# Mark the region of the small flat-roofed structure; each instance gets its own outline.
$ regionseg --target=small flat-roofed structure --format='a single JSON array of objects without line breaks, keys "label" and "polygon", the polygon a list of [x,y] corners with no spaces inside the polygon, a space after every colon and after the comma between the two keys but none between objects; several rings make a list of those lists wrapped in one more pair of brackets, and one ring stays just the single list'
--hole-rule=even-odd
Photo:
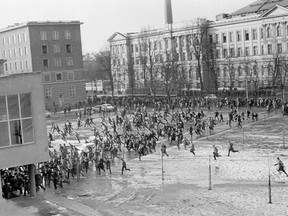
[{"label": "small flat-roofed structure", "polygon": [[22,73],[20,74],[16,74],[0,76],[0,169],[26,165],[29,165],[29,172],[31,187],[31,196],[35,196],[35,187],[34,164],[40,162],[47,161],[49,158],[48,144],[46,126],[44,92],[43,88],[42,75],[41,73]]}]

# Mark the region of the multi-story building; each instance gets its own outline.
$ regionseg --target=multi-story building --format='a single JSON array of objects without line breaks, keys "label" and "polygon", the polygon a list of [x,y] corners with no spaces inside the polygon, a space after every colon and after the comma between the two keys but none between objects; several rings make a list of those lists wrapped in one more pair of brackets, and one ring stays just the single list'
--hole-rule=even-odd
[{"label": "multi-story building", "polygon": [[217,15],[215,21],[211,21],[199,18],[194,21],[183,23],[179,26],[174,25],[173,29],[169,28],[141,31],[142,32],[122,34],[117,32],[112,35],[108,40],[110,42],[112,67],[116,91],[124,91],[131,85],[129,75],[129,68],[133,67],[135,87],[147,86],[146,82],[150,80],[149,73],[150,69],[155,71],[159,71],[159,67],[165,62],[171,61],[171,56],[179,65],[183,66],[185,73],[185,82],[182,89],[195,90],[200,89],[209,91],[223,89],[256,89],[285,84],[288,68],[286,57],[288,53],[288,0],[259,0],[247,6],[238,10],[231,14],[223,14]]},{"label": "multi-story building", "polygon": [[80,26],[82,23],[78,21],[63,21],[51,22],[31,22],[16,24],[0,30],[0,47],[2,58],[7,61],[4,64],[4,74],[8,74],[28,72],[42,72],[44,87],[46,108],[61,107],[77,103],[86,99],[85,82],[85,75],[83,67],[81,37]]}]

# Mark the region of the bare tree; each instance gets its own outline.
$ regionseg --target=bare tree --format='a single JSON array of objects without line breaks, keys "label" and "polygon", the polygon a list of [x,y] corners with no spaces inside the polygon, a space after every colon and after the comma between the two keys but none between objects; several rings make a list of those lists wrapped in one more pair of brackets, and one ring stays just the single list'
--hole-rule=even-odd
[{"label": "bare tree", "polygon": [[[161,46],[163,45],[162,44],[159,40],[159,33],[151,30],[148,28],[143,28],[140,34],[138,43],[139,43],[139,58],[144,80],[144,87],[147,87],[149,85],[151,91],[154,96],[156,95],[157,83],[157,75],[159,63],[163,62],[162,56],[157,52],[160,45]],[[149,83],[147,86],[147,82]]]},{"label": "bare tree", "polygon": [[98,52],[100,53],[95,54],[95,58],[96,60],[101,66],[107,75],[110,81],[111,90],[112,96],[112,103],[114,103],[114,81],[113,77],[111,63],[112,65],[111,58],[111,51],[107,48],[103,51]]},{"label": "bare tree", "polygon": [[166,92],[166,93],[170,104],[171,98],[171,94],[173,89],[174,89],[177,82],[177,74],[179,69],[179,65],[176,61],[172,60],[171,61],[167,61],[163,63],[162,64],[159,68],[160,81]]}]

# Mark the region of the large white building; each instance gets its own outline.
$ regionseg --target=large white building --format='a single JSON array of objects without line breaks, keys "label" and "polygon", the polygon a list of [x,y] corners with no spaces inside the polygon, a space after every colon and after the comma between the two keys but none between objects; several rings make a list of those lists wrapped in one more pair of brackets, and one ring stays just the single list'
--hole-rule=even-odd
[{"label": "large white building", "polygon": [[[158,86],[163,77],[159,72],[164,64],[174,59],[180,67],[184,74],[185,82],[182,83],[181,90],[201,90],[213,91],[225,88],[232,89],[259,89],[268,87],[285,85],[287,65],[286,58],[288,51],[288,0],[259,0],[230,14],[217,14],[215,22],[200,18],[184,23],[180,26],[173,26],[173,29],[169,28],[150,30],[145,30],[135,33],[114,33],[109,39],[111,50],[111,57],[115,91],[124,92],[133,84],[134,89],[145,87],[151,91],[151,79],[155,79],[154,85]],[[179,69],[175,72],[179,74]],[[154,74],[151,78],[152,70]]]}]

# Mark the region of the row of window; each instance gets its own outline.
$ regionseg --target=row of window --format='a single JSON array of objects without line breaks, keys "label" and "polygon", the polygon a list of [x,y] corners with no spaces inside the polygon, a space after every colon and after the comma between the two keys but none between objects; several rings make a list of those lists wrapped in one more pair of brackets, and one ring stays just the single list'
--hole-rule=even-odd
[{"label": "row of window", "polygon": [[29,54],[28,47],[24,46],[26,47],[20,47],[17,49],[2,50],[4,51],[2,53],[3,59],[15,58],[19,56],[19,57],[24,56],[28,56]]},{"label": "row of window", "polygon": [[[62,67],[62,62],[61,58],[54,58],[53,60],[54,64],[54,68],[55,67],[59,68]],[[71,67],[75,64],[73,62],[73,57],[66,57],[66,66]],[[49,68],[50,66],[49,59],[43,59],[43,67],[45,68]]]},{"label": "row of window", "polygon": [[[55,74],[55,80],[58,81],[63,81],[63,74],[62,72],[58,72],[56,73]],[[52,81],[51,76],[51,74],[50,73],[46,73],[43,75],[44,81],[45,82],[50,82]],[[73,71],[69,71],[68,73],[67,71],[67,79],[68,81],[73,80],[75,79],[74,74],[74,72]]]},{"label": "row of window", "polygon": [[4,37],[2,38],[2,42],[3,46],[19,43],[25,42],[27,41],[27,37],[26,33],[21,33],[23,34],[18,34],[6,37]]},{"label": "row of window", "polygon": [[[54,53],[59,53],[61,52],[60,45],[61,44],[55,44],[54,43],[53,48]],[[48,45],[43,45],[42,44],[41,49],[42,54],[47,54],[49,51]],[[66,44],[65,47],[65,52],[68,53],[72,53],[72,45],[70,44]]]},{"label": "row of window", "polygon": [[16,94],[14,95],[4,95],[0,96],[0,129],[1,127],[0,134],[0,147],[7,147],[20,144],[26,144],[34,142],[34,128],[33,124],[32,111],[31,94]]},{"label": "row of window", "polygon": [[[234,48],[230,48],[229,50],[225,48],[222,51],[222,58],[233,57],[237,57],[254,55],[254,56],[259,55],[265,55],[264,45],[261,45],[260,49],[260,53],[259,54],[258,47],[259,46],[253,46],[252,49],[252,53],[250,53],[250,47],[245,47],[244,50],[244,54],[241,47],[237,48],[236,53]],[[266,54],[270,55],[274,53],[278,53],[279,54],[283,53],[283,45],[282,43],[278,43],[276,46],[276,49],[273,53],[273,45],[271,44],[265,45],[267,46],[267,50]],[[217,50],[216,53],[216,58],[220,58],[220,50]],[[287,42],[287,46],[288,48],[288,44]]]},{"label": "row of window", "polygon": [[[238,42],[245,41],[249,41],[252,37],[252,40],[258,40],[258,29],[252,29],[251,35],[249,30],[244,30],[244,35],[242,35],[242,31],[240,30],[235,32],[228,32],[228,36],[226,32],[222,33],[221,32],[222,43],[234,42],[236,38],[237,43]],[[279,37],[283,36],[284,29],[280,26],[277,26],[274,32],[273,29],[273,28],[268,26],[265,31],[264,27],[260,29],[260,39],[263,39],[265,35],[267,37],[265,38],[270,38],[275,37],[273,36]],[[215,42],[217,43],[221,42],[219,40],[219,34],[215,34]],[[210,34],[209,37],[210,42],[213,42],[213,35]],[[288,36],[288,26],[286,26],[286,33]],[[235,38],[235,34],[236,32],[236,36]],[[228,40],[229,38],[229,42]]]},{"label": "row of window", "polygon": [[[73,98],[76,97],[76,90],[75,86],[69,86],[69,97]],[[46,98],[51,99],[53,96],[52,92],[52,88],[46,88],[45,90],[45,94]],[[64,96],[62,94],[58,96],[61,98]]]},{"label": "row of window", "polygon": [[[52,39],[55,40],[60,40],[60,32],[58,31],[51,31],[53,32],[48,32],[50,33],[52,34]],[[48,35],[47,33],[47,31],[40,31],[40,39],[43,41],[47,40],[47,35],[49,36],[50,37],[50,35]],[[69,30],[65,30],[64,33],[64,39],[69,40],[72,38],[71,35],[71,31]]]},{"label": "row of window", "polygon": [[27,60],[26,61],[14,62],[4,63],[4,68],[5,72],[12,71],[29,71],[29,64]]}]

